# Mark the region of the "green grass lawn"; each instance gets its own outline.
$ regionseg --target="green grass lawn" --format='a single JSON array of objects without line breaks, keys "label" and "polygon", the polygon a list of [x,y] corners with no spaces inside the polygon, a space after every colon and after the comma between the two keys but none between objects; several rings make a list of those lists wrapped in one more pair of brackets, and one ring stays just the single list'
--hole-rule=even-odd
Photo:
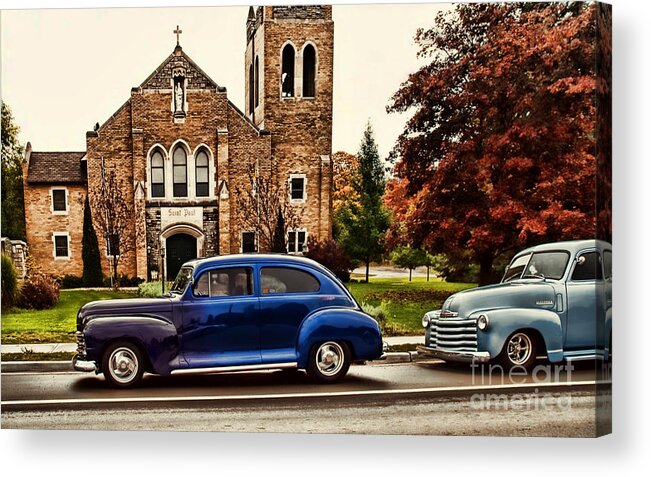
[{"label": "green grass lawn", "polygon": [[378,306],[382,304],[387,313],[387,323],[394,328],[393,334],[419,334],[424,333],[421,323],[423,315],[428,311],[440,308],[447,297],[452,294],[465,289],[475,287],[475,284],[463,283],[449,283],[432,279],[428,283],[425,278],[418,277],[409,282],[407,278],[371,278],[369,283],[353,282],[346,284],[358,302]]},{"label": "green grass lawn", "polygon": [[[386,312],[386,320],[389,330],[386,334],[423,334],[421,323],[424,312],[439,308],[449,295],[458,291],[475,286],[471,284],[434,281],[426,282],[424,278],[415,278],[411,283],[407,279],[371,278],[370,283],[353,282],[346,284],[358,302],[377,306],[382,305]],[[15,309],[3,313],[1,322],[2,342],[6,344],[65,342],[75,342],[76,311],[85,303],[96,300],[135,297],[135,292],[94,291],[82,290],[62,290],[59,303],[52,309],[39,311]]]},{"label": "green grass lawn", "polygon": [[39,311],[33,310],[13,309],[2,313],[1,326],[3,344],[29,343],[75,342],[76,316],[79,308],[86,303],[91,301],[118,298],[127,298],[136,296],[134,292],[117,292],[106,290],[97,291],[91,290],[61,290],[59,303],[52,309]]}]

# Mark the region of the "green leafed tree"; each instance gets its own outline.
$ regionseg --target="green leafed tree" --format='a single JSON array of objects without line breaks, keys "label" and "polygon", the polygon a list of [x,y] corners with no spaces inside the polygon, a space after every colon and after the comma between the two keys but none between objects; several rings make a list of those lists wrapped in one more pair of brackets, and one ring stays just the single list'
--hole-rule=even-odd
[{"label": "green leafed tree", "polygon": [[428,254],[422,249],[415,249],[408,245],[397,247],[391,254],[391,260],[397,267],[409,269],[409,281],[412,281],[412,271],[419,266],[426,265]]},{"label": "green leafed tree", "polygon": [[339,227],[339,242],[350,257],[364,263],[366,267],[366,282],[368,282],[370,262],[381,258],[384,248],[383,240],[385,232],[390,224],[389,215],[383,204],[382,198],[385,186],[384,169],[380,159],[371,124],[369,122],[366,127],[357,157],[358,161],[358,169],[352,180],[353,188],[357,199],[348,201],[342,205],[337,213],[336,219]]},{"label": "green leafed tree", "polygon": [[23,149],[18,140],[19,129],[15,122],[9,106],[2,101],[1,114],[1,195],[1,235],[14,239],[25,240],[26,233],[25,228],[22,164]]},{"label": "green leafed tree", "polygon": [[85,200],[84,211],[82,249],[83,271],[83,285],[89,287],[103,286],[103,275],[101,267],[101,259],[99,249],[98,241],[95,230],[92,223],[92,216],[90,208],[88,195]]}]

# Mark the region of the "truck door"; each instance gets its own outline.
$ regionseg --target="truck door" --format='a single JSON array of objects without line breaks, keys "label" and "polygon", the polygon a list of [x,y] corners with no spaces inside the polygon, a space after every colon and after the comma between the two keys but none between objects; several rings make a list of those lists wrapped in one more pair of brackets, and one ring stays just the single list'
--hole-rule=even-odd
[{"label": "truck door", "polygon": [[605,294],[601,257],[598,251],[594,250],[580,252],[574,263],[574,268],[567,283],[567,326],[565,344],[565,351],[582,350],[595,352],[599,342],[603,343],[603,333]]}]

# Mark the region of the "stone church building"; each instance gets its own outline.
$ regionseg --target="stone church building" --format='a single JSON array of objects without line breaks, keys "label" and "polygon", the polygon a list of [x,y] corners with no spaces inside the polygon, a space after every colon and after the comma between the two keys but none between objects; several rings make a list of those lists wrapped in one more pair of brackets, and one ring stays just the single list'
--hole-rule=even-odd
[{"label": "stone church building", "polygon": [[[244,211],[238,210],[237,191],[250,187],[250,168],[274,170],[278,180],[287,184],[287,199],[300,218],[300,227],[287,233],[288,253],[301,253],[308,237],[323,240],[331,236],[333,48],[334,34],[331,6],[267,6],[250,9],[245,28],[247,44],[245,54],[245,108],[244,113],[229,100],[227,89],[208,76],[180,47],[178,26],[174,51],[139,86],[132,88],[129,98],[101,125],[86,133],[86,152],[38,152],[28,143],[23,164],[28,249],[47,273],[82,275],[82,224],[85,197],[102,187],[102,175],[114,170],[134,219],[129,250],[120,259],[119,273],[148,279],[157,278],[159,270],[173,278],[183,262],[196,257],[258,251],[256,232],[241,225]],[[107,238],[97,225],[97,210],[92,210],[105,274],[110,274]]]}]

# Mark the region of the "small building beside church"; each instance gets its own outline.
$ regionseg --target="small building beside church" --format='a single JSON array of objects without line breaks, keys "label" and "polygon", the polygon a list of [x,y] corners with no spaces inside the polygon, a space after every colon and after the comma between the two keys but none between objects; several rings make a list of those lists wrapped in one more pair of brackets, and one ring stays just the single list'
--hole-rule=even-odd
[{"label": "small building beside church", "polygon": [[[237,191],[250,188],[250,170],[274,170],[300,220],[300,227],[289,231],[286,238],[289,253],[301,253],[309,236],[319,241],[331,237],[333,48],[334,32],[331,6],[267,6],[250,9],[245,28],[247,43],[245,54],[245,107],[243,112],[229,99],[227,89],[212,79],[183,51],[176,27],[177,43],[171,54],[139,86],[133,87],[127,99],[102,125],[86,133],[86,151],[38,152],[27,144],[23,166],[26,224],[29,250],[46,273],[82,275],[83,265],[81,255],[84,198],[103,187],[105,174],[113,170],[135,220],[129,238],[133,243],[119,260],[119,273],[151,280],[163,272],[167,278],[175,276],[183,262],[194,258],[223,254],[260,251],[255,229],[249,230],[241,224],[243,211],[238,209]],[[96,222],[98,210],[92,209],[105,274],[110,274],[109,243]]]}]

